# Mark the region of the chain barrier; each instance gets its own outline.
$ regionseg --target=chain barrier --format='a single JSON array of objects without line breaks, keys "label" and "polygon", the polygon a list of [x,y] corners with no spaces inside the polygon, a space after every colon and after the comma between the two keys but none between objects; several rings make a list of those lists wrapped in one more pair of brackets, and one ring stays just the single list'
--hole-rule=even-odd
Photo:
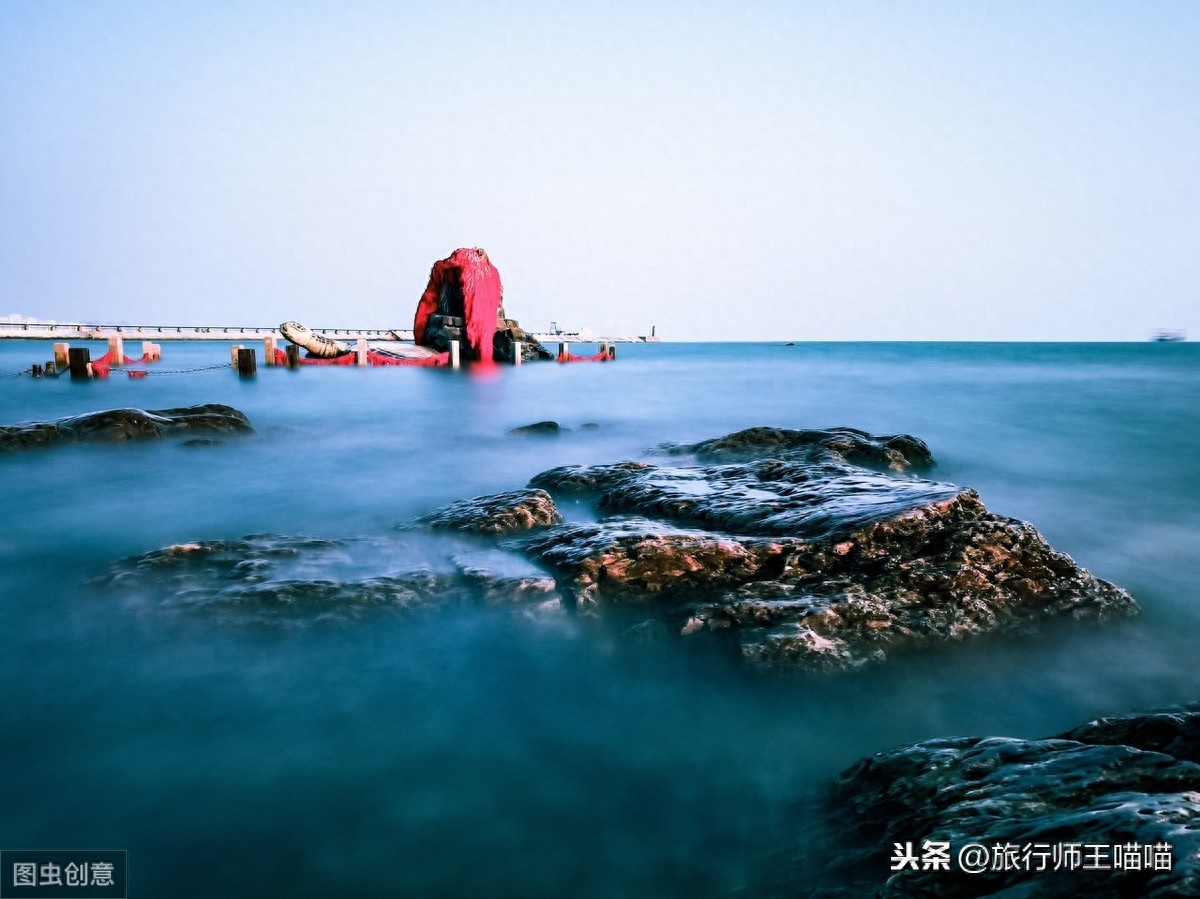
[{"label": "chain barrier", "polygon": [[[139,372],[141,376],[171,374],[184,374],[222,369],[232,369],[230,363],[223,362],[209,365],[191,368],[175,369],[147,368],[135,368],[124,366],[109,370],[114,371]],[[0,380],[16,378],[23,376],[32,375],[32,368],[27,368],[19,371],[0,373]],[[48,373],[41,376],[51,378],[63,376],[70,374],[66,368],[52,375]]]},{"label": "chain barrier", "polygon": [[152,374],[156,375],[161,374],[180,374],[223,369],[235,370],[228,361],[199,367],[183,369],[164,369],[156,368],[139,369],[148,375]]}]

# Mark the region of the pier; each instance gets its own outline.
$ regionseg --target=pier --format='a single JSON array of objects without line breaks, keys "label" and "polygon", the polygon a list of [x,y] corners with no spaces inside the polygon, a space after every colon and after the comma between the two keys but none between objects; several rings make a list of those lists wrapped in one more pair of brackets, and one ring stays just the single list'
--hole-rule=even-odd
[{"label": "pier", "polygon": [[[174,341],[178,340],[195,341],[205,340],[224,341],[272,337],[282,338],[278,326],[221,326],[110,324],[0,321],[0,339],[107,340],[115,335],[130,340]],[[557,330],[529,334],[535,339],[548,345],[561,342],[580,343],[631,343],[660,342],[653,329],[650,336],[596,336]],[[313,328],[312,332],[337,340],[366,340],[412,341],[414,337],[412,329]]]},{"label": "pier", "polygon": [[[105,324],[30,322],[0,322],[0,339],[53,339],[106,340],[115,335],[134,340],[139,339],[159,341],[183,340],[192,341],[206,340],[225,341],[274,336],[282,338],[278,326],[216,326]],[[328,328],[312,330],[316,333],[335,339],[356,340],[360,338],[397,341],[411,341],[413,337],[412,329],[363,329]]]}]

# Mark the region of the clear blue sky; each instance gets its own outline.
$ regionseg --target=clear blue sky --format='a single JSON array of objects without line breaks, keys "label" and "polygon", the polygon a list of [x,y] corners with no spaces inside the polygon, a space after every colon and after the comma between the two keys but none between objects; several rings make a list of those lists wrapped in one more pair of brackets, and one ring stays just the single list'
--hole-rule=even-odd
[{"label": "clear blue sky", "polygon": [[0,314],[155,323],[407,326],[432,262],[460,246],[484,246],[503,275],[508,313],[534,329],[556,321],[613,333],[646,333],[653,322],[668,339],[1144,339],[1161,326],[1200,332],[1200,2],[1013,2],[607,3],[588,13],[560,3],[5,2],[0,3]]}]

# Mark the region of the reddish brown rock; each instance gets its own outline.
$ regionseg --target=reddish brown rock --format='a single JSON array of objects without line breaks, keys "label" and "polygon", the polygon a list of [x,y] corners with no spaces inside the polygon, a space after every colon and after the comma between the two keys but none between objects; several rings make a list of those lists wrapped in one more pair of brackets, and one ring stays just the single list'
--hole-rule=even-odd
[{"label": "reddish brown rock", "polygon": [[503,534],[561,523],[562,518],[550,495],[541,489],[530,489],[463,500],[433,511],[422,518],[421,522],[435,528],[449,529],[482,534]]}]

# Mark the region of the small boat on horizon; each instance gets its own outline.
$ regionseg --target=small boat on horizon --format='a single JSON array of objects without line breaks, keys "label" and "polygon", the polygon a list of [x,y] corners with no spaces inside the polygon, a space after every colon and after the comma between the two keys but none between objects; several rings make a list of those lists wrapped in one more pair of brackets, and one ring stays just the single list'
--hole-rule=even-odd
[{"label": "small boat on horizon", "polygon": [[1166,329],[1157,331],[1151,339],[1155,342],[1181,342],[1186,340],[1186,333],[1181,330],[1169,330]]}]

